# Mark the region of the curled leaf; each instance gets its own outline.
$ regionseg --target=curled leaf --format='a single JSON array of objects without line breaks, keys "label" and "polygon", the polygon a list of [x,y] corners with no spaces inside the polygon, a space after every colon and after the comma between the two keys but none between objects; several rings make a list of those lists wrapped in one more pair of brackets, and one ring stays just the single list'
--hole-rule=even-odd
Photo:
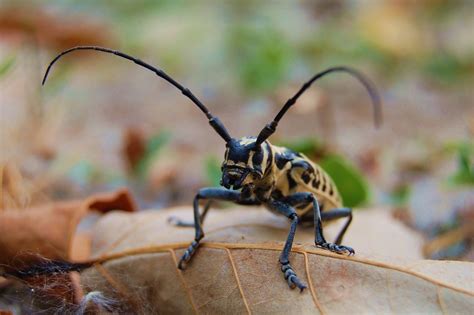
[{"label": "curled leaf", "polygon": [[127,191],[122,189],[112,193],[96,194],[84,200],[57,202],[19,210],[6,209],[0,212],[0,226],[1,230],[0,247],[0,263],[16,268],[22,268],[43,258],[67,260],[75,259],[88,258],[88,253],[83,253],[77,249],[89,248],[82,241],[87,242],[88,240],[76,234],[76,229],[80,221],[89,211],[94,210],[102,212],[119,209],[133,211],[135,206]]}]

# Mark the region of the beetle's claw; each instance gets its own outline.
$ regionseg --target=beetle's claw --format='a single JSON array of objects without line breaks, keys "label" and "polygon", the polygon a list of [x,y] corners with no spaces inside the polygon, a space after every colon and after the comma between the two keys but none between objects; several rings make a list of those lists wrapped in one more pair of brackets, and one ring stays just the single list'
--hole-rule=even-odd
[{"label": "beetle's claw", "polygon": [[348,253],[348,256],[351,256],[355,254],[355,253],[354,249],[348,246],[333,244],[335,243],[323,243],[321,244],[317,244],[317,246],[330,251],[333,252],[340,254]]}]

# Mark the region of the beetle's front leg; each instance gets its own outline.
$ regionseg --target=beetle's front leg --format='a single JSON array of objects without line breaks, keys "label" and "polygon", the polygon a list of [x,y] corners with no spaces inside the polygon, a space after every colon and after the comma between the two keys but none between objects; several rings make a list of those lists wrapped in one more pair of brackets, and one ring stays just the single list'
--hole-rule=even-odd
[{"label": "beetle's front leg", "polygon": [[289,255],[291,251],[292,246],[298,222],[298,217],[296,213],[295,209],[288,204],[284,202],[277,200],[270,200],[267,204],[268,207],[284,215],[291,220],[291,225],[289,233],[283,249],[280,256],[279,261],[281,265],[281,269],[284,274],[284,276],[287,281],[290,288],[298,287],[302,292],[307,286],[298,278],[289,261]]},{"label": "beetle's front leg", "polygon": [[185,268],[187,262],[189,262],[195,253],[199,245],[200,240],[204,237],[204,233],[202,227],[202,220],[199,211],[199,200],[203,199],[228,201],[239,202],[241,194],[237,191],[234,191],[223,188],[201,188],[197,194],[194,199],[193,207],[194,213],[194,218],[195,236],[194,240],[186,250],[178,264],[178,268],[182,270]]}]

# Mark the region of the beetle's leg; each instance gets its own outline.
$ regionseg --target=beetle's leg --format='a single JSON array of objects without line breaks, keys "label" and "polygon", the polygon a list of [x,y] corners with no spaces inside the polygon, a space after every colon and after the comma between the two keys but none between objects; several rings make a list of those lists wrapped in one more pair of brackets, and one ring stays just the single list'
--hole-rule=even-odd
[{"label": "beetle's leg", "polygon": [[352,209],[350,208],[335,208],[337,209],[332,209],[321,213],[321,219],[324,221],[329,221],[335,219],[343,218],[346,217],[348,218],[346,222],[338,234],[336,238],[335,243],[336,245],[340,245],[345,234],[352,220]]},{"label": "beetle's leg", "polygon": [[[313,205],[314,215],[315,241],[315,245],[334,252],[341,254],[348,251],[349,255],[356,253],[351,247],[340,245],[337,241],[342,239],[343,234],[338,236],[335,243],[328,243],[323,236],[322,223],[321,213],[318,201],[317,200],[312,193],[306,192],[299,192],[285,198],[285,201],[292,205],[299,205],[311,202]],[[348,223],[346,223],[347,226],[341,231],[345,233],[345,229],[347,229]]]},{"label": "beetle's leg", "polygon": [[291,225],[289,233],[283,249],[280,256],[279,261],[281,265],[281,269],[284,274],[284,276],[287,281],[290,288],[298,287],[301,291],[305,289],[306,285],[298,278],[289,261],[289,255],[291,251],[292,246],[298,222],[298,218],[294,208],[288,204],[277,200],[271,200],[268,202],[268,206],[273,209],[289,218],[291,221]]},{"label": "beetle's leg", "polygon": [[350,247],[346,246],[332,243],[328,243],[324,238],[322,228],[322,223],[321,214],[319,206],[317,199],[313,197],[314,218],[315,230],[315,245],[331,251],[340,254],[347,252],[352,255],[356,252]]},{"label": "beetle's leg", "polygon": [[195,239],[186,250],[180,260],[178,264],[178,269],[184,269],[187,262],[189,262],[199,245],[200,240],[204,237],[204,233],[202,229],[201,217],[199,213],[199,200],[204,199],[211,199],[237,202],[240,198],[240,192],[236,191],[229,190],[224,188],[202,188],[195,197],[193,205],[194,215]]},{"label": "beetle's leg", "polygon": [[[194,222],[185,221],[180,219],[180,218],[173,216],[168,217],[168,222],[173,225],[177,227],[193,227],[195,226]],[[200,216],[200,221],[201,225],[202,225],[204,221],[212,202],[212,200],[209,200],[206,204],[201,215]]]}]

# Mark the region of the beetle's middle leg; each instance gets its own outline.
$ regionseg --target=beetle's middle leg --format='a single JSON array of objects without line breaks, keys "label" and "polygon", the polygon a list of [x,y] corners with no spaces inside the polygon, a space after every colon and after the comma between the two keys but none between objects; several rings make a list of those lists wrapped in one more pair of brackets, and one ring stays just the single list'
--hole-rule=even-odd
[{"label": "beetle's middle leg", "polygon": [[203,216],[200,215],[199,210],[199,200],[203,199],[204,200],[209,199],[238,202],[241,196],[240,192],[236,191],[229,190],[224,188],[202,188],[195,197],[193,203],[194,217],[195,237],[193,242],[189,246],[181,258],[178,264],[178,268],[182,270],[184,269],[187,262],[189,262],[199,246],[200,240],[204,237],[204,233],[202,227],[202,222],[204,214],[208,211],[203,212]]}]

